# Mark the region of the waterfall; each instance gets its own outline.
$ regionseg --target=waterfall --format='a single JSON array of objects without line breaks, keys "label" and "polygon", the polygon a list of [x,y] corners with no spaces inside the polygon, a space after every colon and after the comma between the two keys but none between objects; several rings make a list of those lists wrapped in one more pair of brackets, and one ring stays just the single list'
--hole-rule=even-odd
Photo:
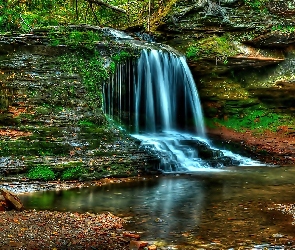
[{"label": "waterfall", "polygon": [[124,124],[133,132],[133,136],[141,141],[141,147],[145,150],[158,157],[160,162],[159,169],[165,172],[181,172],[185,171],[214,170],[219,169],[227,165],[258,165],[259,163],[250,159],[228,151],[215,148],[206,138],[204,122],[202,111],[197,89],[193,77],[184,57],[175,54],[170,52],[158,50],[149,50],[143,49],[139,59],[135,62],[130,60],[118,65],[117,65],[115,74],[103,88],[104,100],[104,110],[111,118],[116,119]]},{"label": "waterfall", "polygon": [[137,70],[137,75],[135,91],[135,129],[137,133],[140,131],[140,119],[145,125],[144,131],[155,132],[176,129],[180,118],[184,119],[184,124],[189,124],[189,115],[193,116],[193,121],[197,134],[201,137],[205,137],[205,132],[202,111],[195,83],[192,75],[188,67],[184,57],[178,57],[171,53],[164,52],[157,50],[150,50],[152,51],[143,50],[138,61]]}]

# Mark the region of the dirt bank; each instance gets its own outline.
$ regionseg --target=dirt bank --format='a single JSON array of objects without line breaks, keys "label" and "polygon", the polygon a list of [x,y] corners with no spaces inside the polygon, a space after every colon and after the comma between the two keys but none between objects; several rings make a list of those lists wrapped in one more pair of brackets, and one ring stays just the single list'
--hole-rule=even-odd
[{"label": "dirt bank", "polygon": [[250,156],[260,160],[260,161],[276,165],[295,165],[295,136],[294,134],[283,129],[275,132],[268,131],[263,133],[254,133],[250,131],[238,132],[224,127],[220,127],[215,129],[208,129],[208,136],[216,141],[224,141],[223,145],[233,144],[236,150],[246,151]]}]

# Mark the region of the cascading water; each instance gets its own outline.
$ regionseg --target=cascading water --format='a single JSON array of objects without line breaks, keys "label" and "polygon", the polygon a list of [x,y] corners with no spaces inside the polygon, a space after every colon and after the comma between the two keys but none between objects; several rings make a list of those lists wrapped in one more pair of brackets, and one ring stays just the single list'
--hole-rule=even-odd
[{"label": "cascading water", "polygon": [[250,159],[228,151],[214,148],[206,138],[202,111],[195,82],[184,57],[178,56],[173,53],[159,50],[149,50],[143,49],[136,65],[133,61],[128,61],[123,64],[117,66],[115,74],[110,81],[104,88],[105,106],[104,104],[105,112],[112,117],[117,117],[131,128],[134,132],[133,136],[141,141],[141,147],[159,158],[160,162],[159,168],[164,172],[176,172],[220,169],[224,165],[258,165],[259,163]]},{"label": "cascading water", "polygon": [[179,119],[183,119],[185,125],[189,124],[189,116],[193,117],[193,123],[199,136],[204,137],[205,133],[203,117],[197,90],[192,76],[184,57],[178,57],[170,53],[154,50],[149,51],[143,50],[137,66],[137,75],[135,91],[135,128],[138,133],[140,129],[139,121],[142,120],[145,126],[144,131],[155,132],[165,130],[176,129],[179,124]]}]

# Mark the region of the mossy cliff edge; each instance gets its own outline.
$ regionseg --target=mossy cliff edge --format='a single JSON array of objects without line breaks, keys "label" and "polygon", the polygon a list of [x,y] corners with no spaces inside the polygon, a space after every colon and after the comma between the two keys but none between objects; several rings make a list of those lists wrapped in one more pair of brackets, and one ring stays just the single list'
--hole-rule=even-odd
[{"label": "mossy cliff edge", "polygon": [[109,176],[116,177],[137,176],[148,172],[154,164],[151,164],[155,159],[138,149],[138,143],[109,121],[102,110],[102,86],[108,79],[119,61],[138,56],[138,51],[127,45],[116,43],[99,28],[87,26],[76,26],[71,28],[37,29],[29,34],[7,34],[0,37],[0,97],[0,138],[0,175],[3,180],[21,180],[94,180]]}]

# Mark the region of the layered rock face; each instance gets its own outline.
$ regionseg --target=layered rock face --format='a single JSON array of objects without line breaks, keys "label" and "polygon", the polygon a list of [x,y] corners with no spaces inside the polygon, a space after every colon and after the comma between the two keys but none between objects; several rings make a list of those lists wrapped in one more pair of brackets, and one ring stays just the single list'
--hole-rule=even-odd
[{"label": "layered rock face", "polygon": [[[62,66],[59,56],[72,53],[66,46],[60,46],[54,47],[49,45],[46,36],[35,32],[35,34],[1,36],[0,41],[0,173],[1,180],[20,180],[27,181],[29,169],[41,168],[44,174],[44,167],[48,167],[55,172],[55,179],[61,178],[60,174],[67,170],[83,169],[79,178],[81,180],[91,180],[112,175],[121,176],[136,175],[146,167],[146,161],[149,157],[146,153],[139,151],[137,143],[128,136],[108,124],[102,110],[102,99],[100,93],[92,95],[84,84],[80,75],[66,70]],[[103,84],[98,82],[97,85]]]},{"label": "layered rock face", "polygon": [[[293,118],[294,114],[295,68],[295,1],[270,0],[257,0],[253,1],[243,0],[194,0],[189,1],[179,1],[175,7],[158,28],[158,35],[159,39],[186,54],[190,65],[196,79],[204,112],[208,122],[208,128],[215,127],[221,125],[240,133],[249,131],[257,137],[265,135],[266,131],[274,134],[270,137],[270,141],[275,141],[274,136],[279,133],[286,137],[285,141],[290,141],[294,132],[295,123]],[[292,157],[293,146],[284,145],[284,148],[290,148],[289,153],[283,153],[285,158]],[[221,138],[228,139],[225,135],[220,133]],[[234,138],[239,142],[246,139]],[[295,163],[293,159],[287,163]],[[265,151],[271,153],[271,148]]]}]

